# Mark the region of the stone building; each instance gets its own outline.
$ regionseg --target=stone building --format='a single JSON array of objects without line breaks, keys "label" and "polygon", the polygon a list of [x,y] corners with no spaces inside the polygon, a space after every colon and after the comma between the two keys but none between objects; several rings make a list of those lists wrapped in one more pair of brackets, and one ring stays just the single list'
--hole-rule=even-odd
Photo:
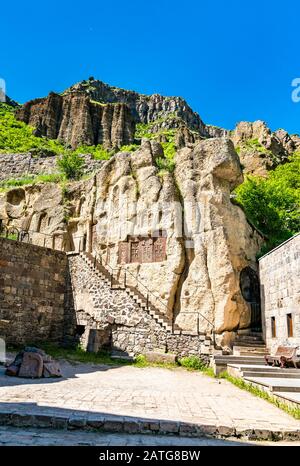
[{"label": "stone building", "polygon": [[264,256],[259,261],[262,310],[262,318],[264,338],[268,349],[272,351],[276,350],[277,345],[300,346],[300,235],[299,233],[275,249]]}]

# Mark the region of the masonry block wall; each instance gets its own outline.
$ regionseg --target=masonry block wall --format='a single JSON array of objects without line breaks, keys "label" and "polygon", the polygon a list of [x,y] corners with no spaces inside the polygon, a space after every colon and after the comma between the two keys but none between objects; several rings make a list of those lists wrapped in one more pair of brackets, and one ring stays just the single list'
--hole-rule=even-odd
[{"label": "masonry block wall", "polygon": [[[0,154],[0,162],[1,168],[0,177],[0,181],[12,178],[18,178],[27,175],[52,174],[58,172],[57,161],[57,157],[52,155],[37,156],[29,153],[23,154]],[[91,157],[91,155],[85,155],[84,158],[83,172],[87,174],[98,170],[103,164],[103,160],[96,160]],[[17,159],[19,163],[15,163]]]},{"label": "masonry block wall", "polygon": [[261,258],[259,262],[261,289],[262,313],[263,328],[265,340],[268,348],[274,352],[278,345],[300,346],[300,234],[298,234],[273,251]]},{"label": "masonry block wall", "polygon": [[68,266],[66,254],[37,246],[0,238],[0,337],[4,338],[8,344],[19,344],[36,343],[43,341],[61,342],[63,338],[65,313],[65,285]]}]

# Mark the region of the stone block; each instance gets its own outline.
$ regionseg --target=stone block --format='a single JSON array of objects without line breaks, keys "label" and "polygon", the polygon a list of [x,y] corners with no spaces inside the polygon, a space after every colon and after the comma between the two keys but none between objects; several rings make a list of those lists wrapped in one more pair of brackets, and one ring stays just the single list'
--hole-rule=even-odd
[{"label": "stone block", "polygon": [[179,435],[186,436],[193,436],[197,434],[197,429],[196,425],[191,423],[187,423],[181,422],[179,426]]},{"label": "stone block", "polygon": [[27,352],[25,352],[23,356],[23,361],[20,368],[19,373],[19,377],[32,378],[38,378],[42,377],[43,371],[43,359],[41,355],[37,353]]},{"label": "stone block", "polygon": [[166,420],[167,421],[160,421],[160,433],[168,434],[169,433],[173,433],[171,434],[178,433],[179,431],[179,422]]},{"label": "stone block", "polygon": [[71,416],[68,421],[68,427],[69,429],[76,428],[80,429],[85,427],[87,423],[87,421],[86,417],[78,415],[73,415],[75,416]]},{"label": "stone block", "polygon": [[175,363],[177,359],[177,357],[175,354],[169,353],[164,353],[156,352],[148,351],[150,352],[145,352],[144,355],[146,359],[148,362],[161,363]]}]

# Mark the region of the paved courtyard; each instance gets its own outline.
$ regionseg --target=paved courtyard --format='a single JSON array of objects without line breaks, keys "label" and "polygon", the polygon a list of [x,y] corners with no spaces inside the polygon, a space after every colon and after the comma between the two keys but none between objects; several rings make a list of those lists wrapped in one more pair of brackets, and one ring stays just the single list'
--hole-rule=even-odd
[{"label": "paved courtyard", "polygon": [[138,418],[151,420],[174,421],[210,426],[223,426],[225,431],[229,426],[237,430],[254,429],[278,431],[291,431],[300,430],[300,422],[267,402],[239,389],[226,381],[214,379],[197,372],[190,372],[180,368],[173,370],[158,368],[139,368],[128,366],[110,366],[86,364],[73,364],[62,362],[62,371],[65,376],[61,379],[49,379],[31,380],[8,377],[4,375],[4,367],[0,365],[0,411],[23,413],[28,414],[49,412],[56,416],[84,414],[88,416],[92,413],[104,415],[126,416],[134,420]]}]

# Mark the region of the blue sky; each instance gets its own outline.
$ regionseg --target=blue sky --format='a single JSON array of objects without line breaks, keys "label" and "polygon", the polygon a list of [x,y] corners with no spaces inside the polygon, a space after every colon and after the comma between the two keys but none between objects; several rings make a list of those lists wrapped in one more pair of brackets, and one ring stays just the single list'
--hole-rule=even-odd
[{"label": "blue sky", "polygon": [[0,77],[6,80],[8,95],[20,102],[46,95],[51,91],[61,91],[70,85],[91,76],[117,86],[145,93],[160,93],[166,95],[181,95],[206,122],[232,129],[239,120],[265,120],[273,130],[282,127],[293,133],[300,133],[300,103],[291,102],[292,80],[300,76],[299,27],[299,2],[293,1],[264,0],[247,2],[232,0],[208,2],[193,0],[154,0],[146,2],[141,0],[84,1],[18,1],[12,2],[3,2],[0,9],[1,21],[0,36],[1,40]]}]

